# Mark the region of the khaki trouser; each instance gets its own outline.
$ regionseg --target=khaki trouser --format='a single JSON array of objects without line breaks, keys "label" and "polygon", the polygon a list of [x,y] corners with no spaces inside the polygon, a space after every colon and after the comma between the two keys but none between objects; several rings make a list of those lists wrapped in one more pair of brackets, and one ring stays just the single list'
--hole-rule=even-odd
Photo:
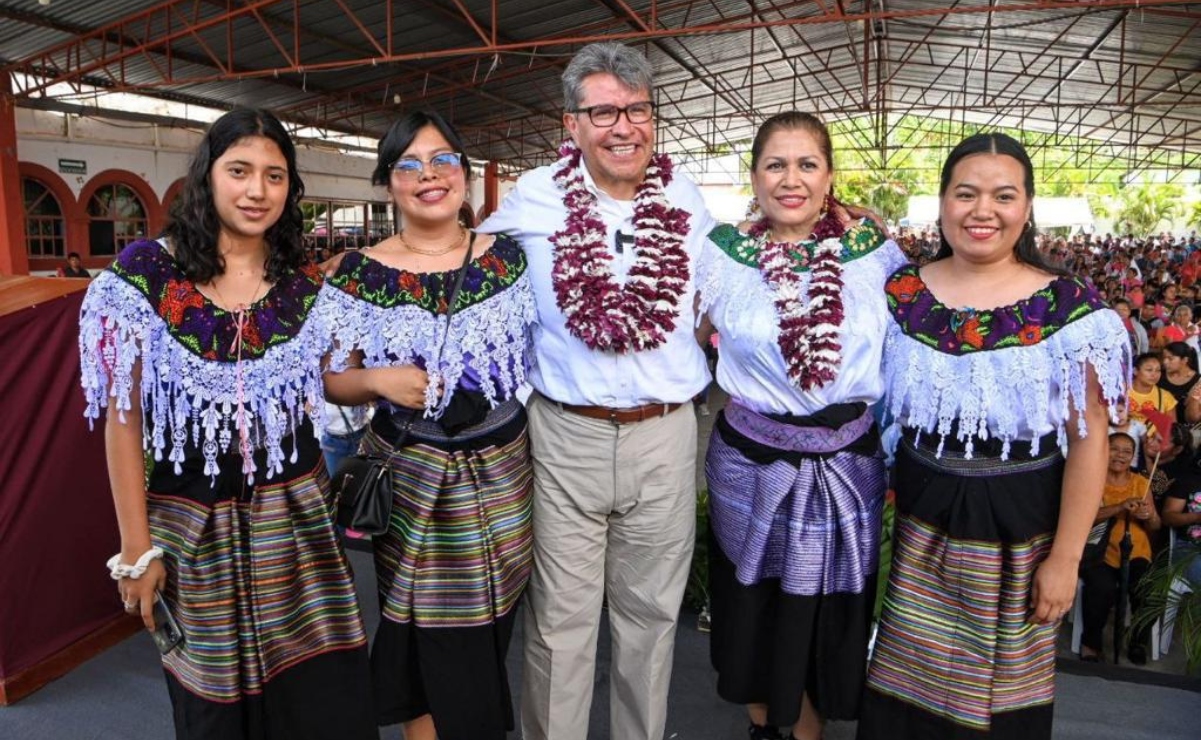
[{"label": "khaki trouser", "polygon": [[521,721],[524,740],[586,740],[593,689],[597,637],[603,595],[607,592],[612,646],[610,685],[610,736],[615,740],[661,740],[664,734],[676,622],[686,584],[695,535],[695,478],[697,427],[691,403],[666,416],[623,425],[576,415],[535,394],[528,407],[534,470],[534,571],[527,590]]}]

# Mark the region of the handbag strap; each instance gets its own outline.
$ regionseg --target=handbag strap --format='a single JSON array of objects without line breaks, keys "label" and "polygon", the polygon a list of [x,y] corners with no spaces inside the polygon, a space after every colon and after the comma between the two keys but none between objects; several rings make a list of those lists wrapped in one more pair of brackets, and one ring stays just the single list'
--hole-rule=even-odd
[{"label": "handbag strap", "polygon": [[[452,288],[447,297],[447,306],[445,314],[445,324],[441,343],[439,345],[434,365],[435,367],[440,364],[442,353],[448,338],[451,320],[454,313],[457,298],[463,283],[466,271],[472,259],[474,243],[477,233],[471,230],[468,244],[461,267],[457,272]],[[392,445],[394,449],[398,448],[407,437],[416,417],[417,409],[409,409],[409,415],[402,424],[398,425],[397,433]]]},{"label": "handbag strap", "polygon": [[464,280],[466,271],[472,259],[474,242],[477,236],[475,232],[471,230],[467,248],[462,265],[458,271],[452,288],[447,298],[446,321],[442,341],[439,346],[438,357],[439,362],[449,333],[451,318],[454,312],[457,298]]},{"label": "handbag strap", "polygon": [[348,433],[355,431],[355,430],[348,416],[346,415],[344,407],[340,405],[335,405],[343,421]]}]

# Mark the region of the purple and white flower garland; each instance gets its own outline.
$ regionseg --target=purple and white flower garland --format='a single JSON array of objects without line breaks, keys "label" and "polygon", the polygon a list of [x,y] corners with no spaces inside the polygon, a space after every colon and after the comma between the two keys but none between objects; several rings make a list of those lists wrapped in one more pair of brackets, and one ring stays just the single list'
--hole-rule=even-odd
[{"label": "purple and white flower garland", "polygon": [[[751,226],[748,235],[757,240],[759,269],[765,283],[773,292],[773,300],[779,320],[779,344],[790,381],[804,391],[829,384],[837,377],[841,360],[841,347],[838,334],[844,315],[841,293],[842,286],[841,237],[845,230],[841,220],[835,213],[837,203],[829,197],[826,213],[814,228],[812,245],[770,241],[767,237],[771,229],[771,222],[765,217]],[[809,266],[808,302],[802,302],[802,278],[794,268],[794,250],[802,253],[801,266]]]},{"label": "purple and white flower garland", "polygon": [[552,279],[558,308],[565,314],[567,330],[592,349],[622,353],[652,349],[662,344],[674,329],[689,278],[689,258],[683,246],[688,227],[688,212],[669,206],[663,190],[672,178],[672,163],[666,154],[654,154],[642,183],[636,188],[633,213],[635,259],[624,286],[617,283],[610,266],[612,257],[606,248],[606,228],[597,210],[596,196],[586,188],[581,171],[581,151],[570,138],[559,147],[561,159],[555,164],[554,181],[563,191],[568,213],[564,228],[549,238],[555,249]]}]

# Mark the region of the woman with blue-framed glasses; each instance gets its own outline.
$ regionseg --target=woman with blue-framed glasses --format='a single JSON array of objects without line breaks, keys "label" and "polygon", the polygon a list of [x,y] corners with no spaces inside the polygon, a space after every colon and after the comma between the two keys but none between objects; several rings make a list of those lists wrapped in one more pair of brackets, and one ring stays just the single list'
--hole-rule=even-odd
[{"label": "woman with blue-framed glasses", "polygon": [[504,661],[517,605],[530,574],[532,539],[532,480],[524,408],[514,395],[525,377],[531,324],[535,314],[524,255],[515,241],[503,236],[477,235],[460,221],[471,166],[455,130],[435,112],[413,112],[395,123],[381,141],[373,183],[386,187],[402,218],[401,232],[367,249],[339,256],[321,294],[319,312],[328,320],[335,348],[328,360],[325,387],[332,402],[350,405],[374,402],[378,408],[361,448],[389,461],[394,495],[388,531],[373,540],[382,619],[370,655],[379,724],[403,723],[406,740],[503,739],[514,722]]}]

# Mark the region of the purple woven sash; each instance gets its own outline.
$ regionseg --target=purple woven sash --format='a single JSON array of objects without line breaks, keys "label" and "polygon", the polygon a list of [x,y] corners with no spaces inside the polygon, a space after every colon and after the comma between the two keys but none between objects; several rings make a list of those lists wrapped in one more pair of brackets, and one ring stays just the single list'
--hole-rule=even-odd
[{"label": "purple woven sash", "polygon": [[724,412],[730,425],[743,436],[773,449],[814,453],[799,463],[782,458],[768,463],[756,463],[726,443],[716,428],[706,458],[706,474],[709,485],[711,526],[722,551],[735,566],[735,579],[746,586],[768,579],[778,579],[782,592],[798,595],[861,593],[877,567],[881,510],[886,481],[882,457],[841,451],[870,429],[874,418],[867,412],[836,430],[818,427],[795,427],[772,420],[731,402]]},{"label": "purple woven sash", "polygon": [[775,449],[807,453],[828,454],[845,448],[868,431],[874,422],[872,414],[867,410],[859,417],[845,424],[837,430],[824,427],[801,427],[774,421],[731,400],[725,408],[725,418],[734,429],[747,438]]}]

